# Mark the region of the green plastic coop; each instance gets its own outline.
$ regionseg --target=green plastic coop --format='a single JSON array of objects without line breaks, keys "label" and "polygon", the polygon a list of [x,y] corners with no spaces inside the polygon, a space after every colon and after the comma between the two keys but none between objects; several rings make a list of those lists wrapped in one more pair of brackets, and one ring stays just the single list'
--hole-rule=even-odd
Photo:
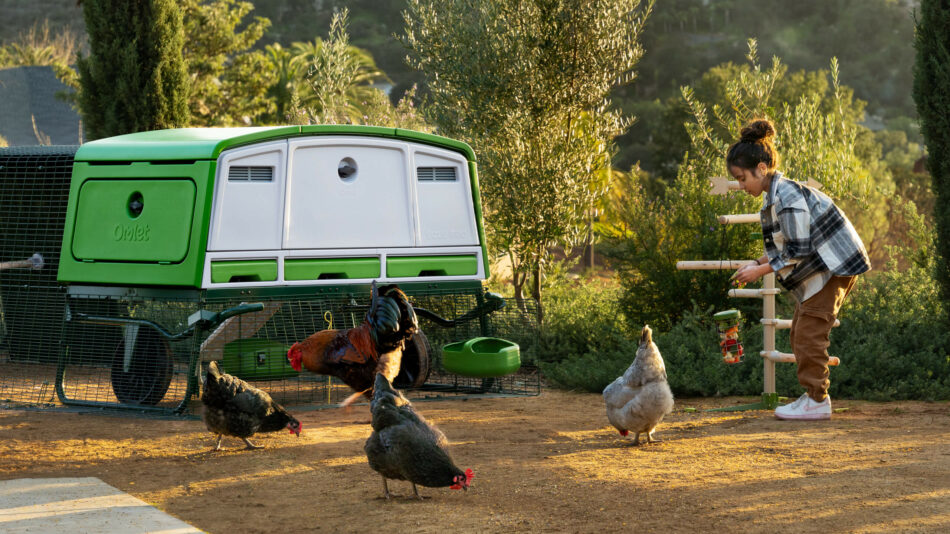
[{"label": "green plastic coop", "polygon": [[[203,363],[217,360],[226,371],[257,382],[281,402],[331,406],[350,393],[347,387],[321,376],[294,372],[285,362],[286,347],[319,329],[358,326],[368,306],[371,282],[396,283],[420,306],[446,318],[468,318],[446,327],[421,319],[422,333],[409,345],[398,385],[423,395],[483,393],[537,394],[541,382],[531,357],[505,376],[465,376],[443,368],[441,346],[482,336],[500,336],[530,349],[537,331],[535,308],[491,306],[482,284],[488,269],[474,152],[464,143],[433,135],[394,128],[316,125],[248,128],[190,128],[137,133],[90,142],[82,146],[0,149],[0,258],[0,293],[3,317],[0,335],[0,399],[35,404],[66,404],[180,412],[189,410],[196,395]],[[42,269],[25,262],[36,253],[44,259]]]}]

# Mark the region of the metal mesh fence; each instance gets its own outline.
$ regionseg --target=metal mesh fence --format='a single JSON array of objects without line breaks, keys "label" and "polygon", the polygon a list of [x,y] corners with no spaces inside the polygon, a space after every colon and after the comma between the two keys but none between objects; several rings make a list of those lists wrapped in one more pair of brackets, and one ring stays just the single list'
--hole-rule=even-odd
[{"label": "metal mesh fence", "polygon": [[[75,146],[61,147],[17,147],[0,149],[0,349],[0,404],[52,406],[69,405],[140,410],[155,413],[196,412],[202,372],[209,361],[218,361],[225,371],[252,382],[285,405],[319,407],[338,404],[353,392],[338,379],[290,369],[286,356],[289,346],[320,330],[353,328],[361,323],[370,303],[369,286],[347,286],[220,291],[65,286],[56,282]],[[530,303],[520,310],[511,299],[504,308],[446,327],[420,315],[421,335],[414,338],[406,350],[416,357],[404,358],[404,369],[423,354],[430,365],[409,370],[418,373],[429,370],[422,379],[395,384],[414,398],[483,394],[538,395],[542,385],[534,352],[538,336],[537,309]],[[520,344],[522,365],[516,372],[493,378],[463,376],[446,371],[442,363],[444,345],[481,336],[497,336]],[[441,286],[430,284],[405,284],[403,288],[416,306],[451,320],[484,308],[486,297],[479,285]],[[207,318],[250,302],[263,304],[263,309],[213,322]]]},{"label": "metal mesh fence", "polygon": [[73,159],[78,146],[41,146],[0,148],[0,304],[0,400],[11,399],[33,404],[55,402],[54,388],[59,345],[64,333],[65,289],[56,282]]},{"label": "metal mesh fence", "polygon": [[[244,295],[210,298],[205,301],[205,308],[215,312],[234,307],[243,302],[262,302],[265,308],[261,312],[239,316],[246,330],[239,335],[236,325],[229,333],[224,323],[201,340],[201,360],[219,360],[226,371],[249,380],[285,405],[305,404],[319,406],[337,404],[354,392],[337,379],[306,372],[296,373],[286,364],[286,353],[290,346],[317,331],[329,328],[344,329],[356,327],[362,322],[370,303],[368,288],[343,289],[325,294],[286,294],[279,296]],[[537,309],[532,305],[523,310],[517,308],[512,299],[506,306],[485,316],[450,327],[443,327],[430,320],[420,317],[420,325],[425,337],[408,344],[407,351],[427,351],[430,364],[428,378],[418,388],[396,382],[397,387],[406,388],[409,398],[454,396],[477,394],[535,395],[540,393],[541,380],[534,351],[538,336]],[[502,377],[490,378],[467,377],[447,372],[442,365],[442,347],[446,344],[479,336],[498,336],[520,344],[522,366],[517,372]],[[405,287],[414,306],[425,308],[447,319],[454,319],[476,308],[484,299],[480,289],[465,291]],[[413,360],[404,356],[404,365]]]}]

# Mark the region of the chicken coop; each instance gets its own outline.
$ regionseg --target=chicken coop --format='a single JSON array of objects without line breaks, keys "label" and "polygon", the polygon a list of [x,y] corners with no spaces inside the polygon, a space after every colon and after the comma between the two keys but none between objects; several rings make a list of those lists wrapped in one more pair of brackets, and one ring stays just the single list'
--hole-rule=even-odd
[{"label": "chicken coop", "polygon": [[[371,283],[398,284],[419,311],[420,330],[407,345],[397,383],[411,399],[457,395],[532,395],[540,393],[541,380],[534,355],[538,326],[536,309],[530,303],[519,306],[484,290],[488,267],[474,154],[466,144],[438,136],[393,128],[315,125],[265,128],[190,128],[137,133],[90,142],[81,146],[1,148],[0,159],[0,403],[20,405],[97,407],[184,414],[194,409],[204,367],[214,360],[226,371],[255,384],[286,405],[332,406],[353,392],[335,378],[293,370],[285,357],[290,346],[318,330],[353,328],[362,322],[370,303]],[[499,372],[446,369],[442,351],[478,338],[489,339],[487,352],[520,349],[518,363]]]}]

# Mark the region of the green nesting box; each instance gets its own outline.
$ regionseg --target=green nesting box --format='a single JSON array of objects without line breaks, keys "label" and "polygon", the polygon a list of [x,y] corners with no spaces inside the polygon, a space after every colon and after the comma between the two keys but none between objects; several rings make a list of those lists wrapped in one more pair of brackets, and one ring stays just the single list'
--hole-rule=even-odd
[{"label": "green nesting box", "polygon": [[238,339],[225,345],[223,352],[222,366],[226,372],[242,379],[251,380],[271,380],[297,376],[298,372],[291,367],[287,358],[287,353],[289,346],[273,341],[265,339]]},{"label": "green nesting box", "polygon": [[474,377],[498,377],[516,372],[521,367],[520,348],[518,344],[503,339],[490,337],[477,337],[467,341],[448,344],[443,347],[443,365],[446,370],[460,375]]}]

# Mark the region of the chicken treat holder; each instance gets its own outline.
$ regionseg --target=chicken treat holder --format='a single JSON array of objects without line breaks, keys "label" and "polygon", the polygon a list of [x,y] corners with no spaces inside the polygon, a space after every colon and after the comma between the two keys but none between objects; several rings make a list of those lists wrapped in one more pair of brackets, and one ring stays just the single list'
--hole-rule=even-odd
[{"label": "chicken treat holder", "polygon": [[720,341],[719,345],[722,358],[724,363],[729,364],[740,363],[743,359],[744,351],[740,335],[740,326],[741,312],[734,309],[718,312],[713,317],[716,323]]},{"label": "chicken treat holder", "polygon": [[[326,313],[336,328],[353,328],[363,320],[370,301],[370,283],[397,284],[416,306],[456,320],[442,322],[420,313],[422,332],[408,343],[401,363],[413,378],[395,382],[400,389],[428,386],[430,348],[495,333],[498,328],[522,329],[514,337],[537,334],[530,307],[525,320],[498,320],[524,311],[498,305],[481,284],[489,272],[474,151],[462,141],[401,129],[349,124],[235,128],[188,128],[141,132],[88,142],[80,146],[0,148],[0,321],[0,389],[16,403],[82,405],[177,412],[186,411],[197,390],[202,369],[212,360],[243,379],[268,380],[271,391],[289,388],[284,399],[326,403],[332,388],[326,377],[296,375],[281,358],[287,347],[326,327]],[[191,317],[206,318],[251,301],[263,306],[191,329]],[[464,383],[442,369],[432,369],[440,382]],[[23,258],[43,257],[42,266]]]}]

